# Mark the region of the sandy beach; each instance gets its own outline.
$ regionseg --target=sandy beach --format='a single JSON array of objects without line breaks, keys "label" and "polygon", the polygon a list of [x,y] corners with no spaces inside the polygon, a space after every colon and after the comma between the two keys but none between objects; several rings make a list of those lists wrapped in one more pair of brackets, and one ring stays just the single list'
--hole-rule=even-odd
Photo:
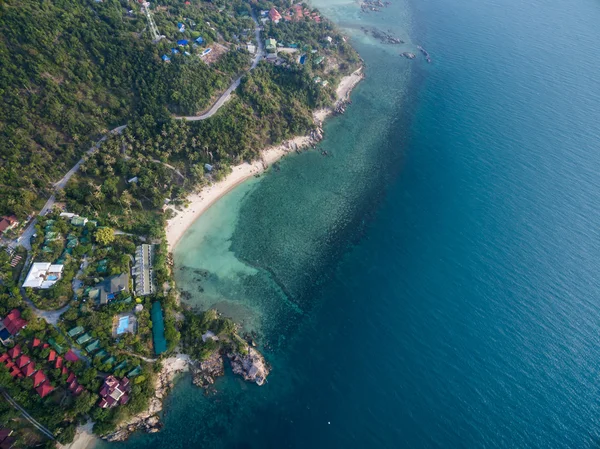
[{"label": "sandy beach", "polygon": [[57,444],[58,449],[89,449],[93,447],[94,443],[97,439],[97,437],[93,435],[92,431],[94,423],[90,421],[84,425],[78,426],[76,434],[74,440],[71,444],[65,445]]},{"label": "sandy beach", "polygon": [[[231,173],[224,179],[205,187],[198,192],[188,196],[189,206],[183,210],[179,210],[171,206],[170,209],[177,215],[167,222],[166,234],[169,251],[173,251],[177,243],[195,220],[220,198],[241,183],[253,176],[261,173],[272,164],[291,151],[294,151],[295,147],[301,148],[311,144],[310,136],[299,136],[280,145],[268,148],[263,151],[260,159],[251,163],[246,163],[233,167]],[[363,79],[362,67],[351,74],[343,78],[336,89],[337,101],[348,100],[352,89]],[[333,112],[332,108],[324,108],[314,112],[313,116],[316,124],[321,125],[325,118]]]}]

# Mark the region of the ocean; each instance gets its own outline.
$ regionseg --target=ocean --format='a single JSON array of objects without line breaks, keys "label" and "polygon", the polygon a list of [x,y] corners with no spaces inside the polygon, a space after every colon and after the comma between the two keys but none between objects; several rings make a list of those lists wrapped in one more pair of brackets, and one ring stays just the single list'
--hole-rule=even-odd
[{"label": "ocean", "polygon": [[[322,146],[331,156],[310,152],[284,158],[279,168],[241,185],[217,203],[194,224],[174,252],[178,286],[191,294],[190,305],[201,308],[215,307],[260,334],[259,342],[273,370],[265,387],[252,386],[229,374],[217,382],[217,394],[206,396],[183,375],[165,404],[164,429],[156,435],[134,434],[128,442],[110,445],[115,448],[439,448],[526,448],[599,447],[600,441],[600,283],[598,279],[600,204],[600,4],[593,0],[576,0],[567,4],[558,0],[394,0],[383,12],[364,14],[354,2],[319,0],[313,3],[348,33],[367,65],[365,79],[352,94],[353,103],[345,115],[327,120]],[[362,26],[374,26],[406,40],[405,45],[386,45],[363,33]],[[429,65],[415,47],[424,46],[434,61]],[[399,56],[403,50],[418,53],[413,61]]]}]

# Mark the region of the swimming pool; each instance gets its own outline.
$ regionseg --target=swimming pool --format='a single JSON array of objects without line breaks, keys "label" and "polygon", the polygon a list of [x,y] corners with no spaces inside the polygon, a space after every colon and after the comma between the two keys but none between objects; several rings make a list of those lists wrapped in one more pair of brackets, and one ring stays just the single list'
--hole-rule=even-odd
[{"label": "swimming pool", "polygon": [[119,321],[116,334],[119,335],[127,331],[129,326],[129,316],[124,316],[119,318]]},{"label": "swimming pool", "polygon": [[48,275],[47,278],[47,280],[58,280],[58,276],[56,275]]}]

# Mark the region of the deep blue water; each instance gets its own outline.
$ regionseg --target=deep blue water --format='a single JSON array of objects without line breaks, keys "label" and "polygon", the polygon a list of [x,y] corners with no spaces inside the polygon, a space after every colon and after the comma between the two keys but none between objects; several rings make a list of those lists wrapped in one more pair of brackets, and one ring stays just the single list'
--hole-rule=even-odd
[{"label": "deep blue water", "polygon": [[231,237],[231,252],[264,274],[215,281],[214,291],[233,285],[226,295],[250,298],[244,310],[256,307],[262,315],[264,338],[276,343],[266,355],[275,367],[269,384],[259,389],[228,376],[217,385],[221,393],[206,399],[184,379],[166,403],[166,430],[155,436],[137,436],[122,447],[299,448],[497,447],[505,448],[598,447],[600,441],[600,285],[598,278],[600,203],[600,3],[592,0],[529,0],[422,0],[392,5],[385,14],[362,17],[347,4],[334,5],[325,0],[317,4],[349,30],[368,20],[424,44],[435,62],[401,60],[398,51],[361,38],[361,31],[354,31],[355,44],[368,64],[367,79],[353,95],[354,103],[347,115],[330,121],[324,145],[337,155],[329,161],[311,153],[283,161],[281,170],[238,193],[239,213]]}]

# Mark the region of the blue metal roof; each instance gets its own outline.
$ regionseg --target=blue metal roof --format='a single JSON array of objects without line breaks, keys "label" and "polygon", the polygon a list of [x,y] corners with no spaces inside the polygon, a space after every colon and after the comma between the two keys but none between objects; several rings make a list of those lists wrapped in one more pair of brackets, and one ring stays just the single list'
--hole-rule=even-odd
[{"label": "blue metal roof", "polygon": [[182,39],[183,40],[178,40],[177,43],[178,45],[183,46],[184,46],[188,44],[188,40]]}]

